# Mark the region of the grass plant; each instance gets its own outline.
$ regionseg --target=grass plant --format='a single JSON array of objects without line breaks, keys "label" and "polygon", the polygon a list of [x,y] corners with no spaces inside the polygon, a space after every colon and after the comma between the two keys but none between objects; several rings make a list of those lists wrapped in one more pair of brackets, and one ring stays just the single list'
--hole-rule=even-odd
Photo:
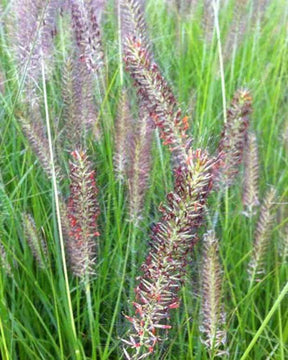
[{"label": "grass plant", "polygon": [[[199,360],[222,358],[228,360],[284,360],[288,358],[288,269],[287,265],[288,189],[287,101],[288,55],[288,0],[260,1],[212,0],[208,1],[122,0],[46,0],[0,0],[0,357],[4,360],[112,360],[124,359]],[[203,289],[203,256],[209,259],[209,243],[213,251],[218,287],[212,297],[219,308],[213,319],[213,332],[217,333],[215,322],[221,316],[221,351],[217,349],[217,339],[209,338],[209,346],[203,340],[203,307],[208,300]],[[237,120],[246,118],[240,131],[228,122],[231,116]],[[225,179],[233,173],[233,181],[220,181],[219,168],[225,164]],[[76,246],[77,258],[72,266],[69,258]],[[249,94],[239,98],[239,89],[249,89]],[[142,297],[149,293],[147,305],[139,300],[139,292]],[[252,148],[252,164],[244,152]],[[259,204],[264,204],[262,211],[273,209],[273,215],[261,212]],[[250,192],[243,204],[243,188]],[[247,144],[248,117],[251,142]],[[161,291],[156,295],[150,291],[153,286]],[[206,293],[211,291],[205,274]],[[207,270],[212,277],[213,270],[206,261]],[[205,311],[205,320],[209,325],[209,311]],[[262,223],[269,216],[269,227]],[[169,232],[169,243],[162,241]],[[273,196],[264,200],[273,188]],[[249,175],[253,184],[246,183]]]}]

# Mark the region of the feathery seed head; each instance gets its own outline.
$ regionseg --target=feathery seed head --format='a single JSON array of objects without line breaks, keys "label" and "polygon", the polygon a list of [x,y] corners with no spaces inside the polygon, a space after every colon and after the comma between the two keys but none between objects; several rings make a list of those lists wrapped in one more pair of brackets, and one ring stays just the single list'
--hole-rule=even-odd
[{"label": "feathery seed head", "polygon": [[203,243],[204,249],[202,270],[201,274],[202,278],[202,306],[201,310],[202,316],[202,324],[200,329],[203,334],[203,338],[201,340],[211,354],[219,356],[227,354],[223,349],[226,343],[226,332],[223,328],[225,321],[225,314],[221,303],[222,293],[221,295],[222,287],[222,272],[218,254],[219,250],[219,244],[214,232],[211,230],[204,235]]},{"label": "feathery seed head", "polygon": [[70,178],[71,182],[70,189],[70,196],[68,200],[68,217],[70,224],[70,228],[69,237],[66,241],[72,272],[83,279],[86,275],[93,274],[93,268],[95,264],[96,250],[96,237],[99,236],[97,221],[100,212],[96,196],[98,192],[95,180],[95,173],[91,168],[91,164],[87,156],[85,151],[80,150],[76,150],[71,153],[72,159],[70,163]]},{"label": "feathery seed head", "polygon": [[143,47],[140,39],[128,38],[125,50],[125,57],[126,67],[133,79],[140,98],[154,122],[156,126],[160,129],[160,134],[164,144],[168,146],[174,157],[174,166],[177,167],[179,163],[185,166],[186,153],[185,146],[187,139],[187,131],[189,127],[187,117],[183,117],[171,90],[159,71],[158,67],[150,58],[147,48]]},{"label": "feathery seed head", "polygon": [[88,70],[94,73],[98,73],[104,66],[103,59],[104,54],[102,48],[102,43],[99,22],[97,18],[97,1],[91,1],[84,3],[78,0],[70,0],[71,12],[73,26],[75,33],[76,43],[78,47],[80,55],[79,55],[81,62],[85,63]]},{"label": "feathery seed head", "polygon": [[42,237],[37,230],[34,220],[30,214],[25,213],[24,215],[23,213],[23,224],[26,238],[33,255],[37,262],[39,266],[43,269],[45,268],[45,259],[47,256],[47,245]]},{"label": "feathery seed head", "polygon": [[218,182],[230,186],[239,171],[239,165],[242,161],[244,148],[247,140],[247,133],[250,120],[249,116],[252,111],[252,104],[251,106],[252,99],[248,90],[243,89],[236,92],[231,103],[230,107],[227,112],[227,122],[224,126],[224,130],[222,136],[219,146],[218,152],[222,158],[222,165],[216,175],[218,178]]},{"label": "feathery seed head", "polygon": [[121,9],[122,34],[124,47],[126,46],[126,42],[130,37],[137,38],[139,42],[141,42],[148,51],[150,46],[147,36],[146,24],[144,15],[143,2],[136,0],[117,0],[120,1]]},{"label": "feathery seed head", "polygon": [[131,139],[134,130],[131,111],[129,104],[127,93],[126,91],[123,91],[118,105],[118,112],[116,122],[115,137],[114,168],[116,176],[119,181],[123,181],[126,175],[129,164],[131,153],[130,155],[129,149],[134,139]]},{"label": "feathery seed head", "polygon": [[5,248],[1,242],[0,243],[0,265],[4,271],[7,276],[12,276],[11,266],[8,260],[7,253],[5,249]]},{"label": "feathery seed head", "polygon": [[258,194],[259,192],[258,187],[259,173],[258,152],[256,135],[253,133],[248,133],[247,145],[244,154],[244,177],[243,196],[244,214],[249,217],[252,217],[255,213],[255,209],[259,204]]},{"label": "feathery seed head", "polygon": [[152,122],[145,110],[140,107],[138,123],[136,126],[130,157],[131,161],[130,167],[128,173],[129,195],[129,214],[130,220],[137,226],[141,218],[143,207],[144,198],[148,185],[150,169],[151,157],[152,133],[153,129]]},{"label": "feathery seed head", "polygon": [[251,260],[248,267],[251,281],[258,280],[265,271],[265,258],[269,245],[270,236],[271,232],[271,228],[275,217],[274,210],[274,204],[276,197],[276,190],[272,187],[267,193],[261,206],[260,210],[260,214],[255,233],[254,238],[253,251]]},{"label": "feathery seed head", "polygon": [[[28,140],[31,147],[36,156],[38,157],[40,165],[50,180],[53,176],[52,169],[52,164],[50,156],[49,146],[47,138],[45,136],[44,130],[40,122],[41,118],[40,109],[34,106],[31,112],[31,116],[35,117],[35,122],[21,115],[18,119],[24,134]],[[56,178],[59,180],[61,177],[61,170],[56,164],[55,168]]]},{"label": "feathery seed head", "polygon": [[179,307],[179,300],[178,293],[184,280],[187,253],[197,240],[197,229],[201,226],[206,199],[211,189],[212,174],[215,160],[208,157],[207,153],[197,150],[194,154],[191,151],[188,169],[180,166],[175,172],[175,185],[174,192],[168,193],[166,205],[159,206],[163,216],[160,221],[154,225],[151,232],[150,251],[142,268],[143,275],[139,278],[139,283],[136,289],[135,315],[126,317],[131,323],[133,327],[127,339],[123,340],[125,347],[124,352],[129,360],[131,354],[131,359],[142,359],[153,353],[156,344],[163,339],[159,331],[170,329],[169,318],[170,310]]},{"label": "feathery seed head", "polygon": [[76,59],[72,57],[67,59],[63,73],[63,88],[62,93],[64,104],[64,118],[65,124],[64,129],[65,139],[68,143],[69,149],[79,146],[85,143],[85,139],[88,130],[95,122],[97,118],[97,111],[92,90],[93,88],[93,83],[92,74],[87,69],[87,67]]}]

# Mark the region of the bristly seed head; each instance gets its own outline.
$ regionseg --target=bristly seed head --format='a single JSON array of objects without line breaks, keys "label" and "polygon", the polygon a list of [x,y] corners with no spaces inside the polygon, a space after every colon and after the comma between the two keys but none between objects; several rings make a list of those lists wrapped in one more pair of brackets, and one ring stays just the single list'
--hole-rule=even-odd
[{"label": "bristly seed head", "polygon": [[247,144],[244,153],[244,173],[243,196],[244,213],[247,217],[251,217],[256,214],[255,208],[257,208],[259,204],[259,188],[258,190],[259,173],[258,152],[256,135],[253,132],[248,134]]},{"label": "bristly seed head", "polygon": [[222,272],[219,257],[219,244],[214,232],[211,230],[204,235],[203,244],[204,249],[202,271],[201,270],[202,286],[202,306],[201,310],[202,316],[202,324],[200,329],[203,334],[203,338],[201,340],[208,350],[211,355],[218,356],[227,355],[227,351],[223,348],[226,343],[226,331],[224,330],[225,320],[225,314],[223,310],[222,299]]},{"label": "bristly seed head", "polygon": [[154,225],[151,232],[150,251],[142,268],[143,274],[139,279],[139,283],[136,289],[136,301],[134,302],[135,316],[127,316],[133,327],[127,339],[124,339],[126,357],[130,356],[128,349],[131,349],[131,359],[142,359],[152,354],[156,345],[162,339],[161,332],[166,331],[171,328],[169,321],[170,310],[179,307],[179,301],[178,293],[183,283],[188,252],[197,241],[197,230],[201,226],[207,197],[212,187],[212,176],[215,159],[210,159],[205,152],[198,150],[194,152],[190,151],[189,159],[185,168],[181,167],[175,170],[175,190],[167,195],[167,204],[159,206],[162,216],[160,221]]},{"label": "bristly seed head", "polygon": [[47,256],[47,245],[37,229],[34,220],[30,214],[25,213],[23,216],[23,224],[26,238],[33,255],[37,262],[39,266],[43,269],[45,268],[45,259]]},{"label": "bristly seed head", "polygon": [[70,189],[70,196],[68,200],[68,216],[70,228],[69,236],[66,240],[66,245],[69,257],[72,272],[83,279],[85,276],[94,274],[94,268],[96,259],[96,250],[97,246],[96,239],[99,235],[97,223],[97,219],[99,215],[99,208],[96,196],[98,192],[95,180],[95,173],[91,168],[91,164],[87,156],[85,151],[80,150],[76,150],[71,153],[72,159],[70,163],[70,178],[71,182]]},{"label": "bristly seed head", "polygon": [[255,233],[254,238],[253,250],[252,257],[249,264],[248,269],[251,281],[259,280],[265,272],[265,257],[266,257],[270,241],[271,229],[273,222],[275,218],[274,208],[275,208],[274,204],[276,199],[276,190],[272,187],[267,193],[263,202],[260,209],[260,214]]},{"label": "bristly seed head", "polygon": [[249,90],[238,90],[235,94],[227,113],[227,122],[224,127],[218,151],[219,154],[222,158],[222,166],[220,167],[215,175],[218,179],[218,183],[228,186],[232,184],[239,171],[239,166],[242,161],[244,148],[247,140],[247,133],[250,120],[250,113],[252,112],[252,108],[251,104],[252,100]]}]

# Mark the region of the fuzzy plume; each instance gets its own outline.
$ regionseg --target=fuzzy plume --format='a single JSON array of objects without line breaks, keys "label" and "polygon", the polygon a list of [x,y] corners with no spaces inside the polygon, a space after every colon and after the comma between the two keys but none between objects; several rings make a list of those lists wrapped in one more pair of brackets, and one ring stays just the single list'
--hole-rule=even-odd
[{"label": "fuzzy plume", "polygon": [[140,114],[138,123],[136,126],[131,153],[131,163],[129,171],[129,210],[130,220],[136,225],[137,225],[142,216],[143,205],[145,194],[148,186],[151,158],[151,152],[153,124],[151,120],[143,108],[140,107]]},{"label": "fuzzy plume", "polygon": [[169,145],[169,148],[173,155],[174,165],[174,169],[180,165],[185,166],[185,160],[187,156],[186,148],[188,124],[188,117],[181,117],[181,110],[178,105],[171,89],[163,77],[156,63],[153,61],[146,35],[144,17],[136,0],[123,0],[123,16],[128,29],[124,41],[124,58],[127,69],[133,79],[143,106],[146,107],[146,111],[160,130],[161,137],[165,145]]},{"label": "fuzzy plume", "polygon": [[7,276],[11,276],[12,275],[12,271],[11,266],[8,260],[7,252],[6,252],[5,248],[1,242],[0,244],[0,265]]},{"label": "fuzzy plume", "polygon": [[259,191],[258,187],[259,173],[258,150],[257,145],[257,139],[255,133],[249,133],[248,136],[247,145],[245,149],[244,158],[244,179],[243,196],[244,214],[248,217],[252,217],[255,213],[255,209],[259,204]]},{"label": "fuzzy plume", "polygon": [[97,111],[92,91],[93,85],[93,80],[85,65],[77,60],[73,57],[67,59],[63,73],[63,88],[62,93],[64,105],[64,126],[65,140],[68,141],[69,150],[71,149],[84,144],[87,131],[92,125],[96,123],[97,117]]},{"label": "fuzzy plume", "polygon": [[203,246],[204,246],[203,262],[201,274],[202,280],[202,306],[201,310],[202,316],[202,324],[200,329],[203,334],[203,339],[201,339],[203,343],[211,354],[219,356],[226,354],[222,347],[226,345],[226,332],[223,328],[225,321],[225,315],[221,301],[222,295],[222,271],[219,259],[219,244],[214,232],[215,231],[208,231],[204,236]]},{"label": "fuzzy plume", "polygon": [[239,166],[242,162],[243,154],[247,139],[247,133],[250,120],[249,116],[252,111],[251,101],[252,101],[249,91],[245,90],[238,90],[235,94],[231,103],[230,107],[227,112],[227,122],[225,125],[220,142],[218,151],[222,158],[222,164],[219,168],[218,174],[216,175],[218,178],[218,182],[227,185],[231,185],[239,171]]},{"label": "fuzzy plume", "polygon": [[141,41],[141,42],[148,50],[150,46],[147,35],[146,24],[144,14],[144,6],[143,1],[135,0],[119,0],[121,7],[121,12],[122,34],[124,41],[123,45],[125,46],[125,39],[130,37],[134,37]]},{"label": "fuzzy plume", "polygon": [[94,73],[99,73],[104,66],[103,58],[104,54],[102,48],[102,43],[98,17],[99,10],[97,6],[99,2],[95,1],[89,1],[84,3],[79,0],[70,0],[72,20],[76,41],[79,51],[81,61],[86,64],[88,70]]},{"label": "fuzzy plume", "polygon": [[211,189],[212,183],[212,171],[215,164],[215,159],[209,159],[206,154],[198,150],[194,153],[190,152],[189,160],[186,168],[179,167],[175,172],[175,183],[174,192],[167,194],[167,206],[161,206],[162,218],[152,229],[149,253],[142,267],[143,274],[139,278],[139,283],[136,289],[136,300],[133,304],[135,308],[135,316],[125,316],[132,324],[133,328],[123,341],[125,345],[124,352],[127,358],[140,360],[152,354],[157,343],[163,339],[160,331],[170,329],[169,318],[170,310],[179,307],[179,298],[178,294],[184,279],[187,255],[192,246],[197,242],[197,229],[201,226],[207,197]]},{"label": "fuzzy plume", "polygon": [[[40,109],[35,105],[31,111],[31,118],[29,119],[21,115],[18,119],[24,134],[28,140],[31,147],[34,153],[37,157],[42,168],[50,180],[53,176],[52,169],[52,162],[50,156],[49,145],[43,128],[41,125],[41,116]],[[56,164],[55,169],[56,179],[60,180],[62,176],[61,174],[61,170]]]},{"label": "fuzzy plume", "polygon": [[248,0],[240,0],[235,3],[233,11],[233,17],[230,29],[229,29],[225,43],[224,52],[224,58],[227,62],[231,55],[231,49],[236,49],[243,40],[249,21],[249,17],[247,13],[247,8]]},{"label": "fuzzy plume", "polygon": [[286,225],[280,234],[279,249],[280,256],[282,260],[283,264],[288,264],[288,226],[286,223]]},{"label": "fuzzy plume", "polygon": [[151,60],[146,48],[143,48],[140,39],[129,38],[126,43],[125,52],[125,60],[127,69],[132,77],[138,90],[138,94],[151,117],[154,121],[156,126],[160,129],[160,135],[165,145],[169,145],[170,150],[174,156],[174,166],[176,169],[179,164],[185,167],[185,160],[187,156],[186,149],[186,145],[187,131],[189,126],[187,117],[182,117],[180,109],[171,90],[162,76],[156,64]]},{"label": "fuzzy plume", "polygon": [[[10,31],[11,36],[16,44],[15,51],[21,75],[25,75],[25,89],[27,100],[31,103],[32,100],[37,101],[37,84],[41,75],[41,64],[44,60],[46,65],[51,63],[54,47],[53,42],[56,32],[56,23],[58,6],[62,1],[54,0],[47,1],[33,0],[15,0],[12,8],[15,18],[15,23]],[[27,73],[23,74],[23,68]],[[46,66],[47,70],[51,67]]]},{"label": "fuzzy plume", "polygon": [[69,236],[66,240],[66,246],[69,256],[71,269],[74,275],[84,279],[86,275],[94,274],[93,269],[95,265],[97,245],[96,239],[99,235],[97,223],[97,219],[100,212],[96,196],[98,192],[95,181],[95,173],[91,168],[91,164],[85,152],[81,150],[76,150],[71,153],[73,159],[70,163],[70,196],[68,200],[68,212],[67,216],[69,220],[70,226]]},{"label": "fuzzy plume", "polygon": [[265,258],[268,249],[272,225],[274,220],[274,204],[276,196],[276,192],[274,188],[271,188],[268,192],[261,206],[259,219],[257,225],[254,237],[253,253],[248,267],[251,281],[252,282],[256,279],[258,280],[265,271]]},{"label": "fuzzy plume", "polygon": [[37,262],[39,266],[43,269],[45,268],[45,259],[47,256],[47,245],[37,230],[34,220],[30,214],[25,213],[22,217],[23,221],[23,225],[26,239],[29,246],[31,250],[33,255]]},{"label": "fuzzy plume", "polygon": [[130,157],[129,148],[131,143],[132,131],[133,126],[132,117],[129,104],[127,92],[123,90],[118,106],[118,111],[116,124],[115,135],[115,145],[114,166],[116,177],[119,181],[123,181],[127,172]]},{"label": "fuzzy plume", "polygon": [[214,20],[215,16],[213,6],[213,1],[209,0],[204,0],[203,3],[203,17],[202,24],[204,35],[204,37],[207,43],[211,43],[213,38],[214,26]]}]

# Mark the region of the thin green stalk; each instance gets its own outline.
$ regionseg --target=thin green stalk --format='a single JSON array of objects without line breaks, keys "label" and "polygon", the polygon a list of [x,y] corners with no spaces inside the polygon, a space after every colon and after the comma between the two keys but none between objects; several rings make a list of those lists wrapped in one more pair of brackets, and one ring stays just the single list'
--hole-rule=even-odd
[{"label": "thin green stalk", "polygon": [[[279,354],[280,360],[285,360],[284,346],[283,333],[282,317],[281,312],[281,307],[279,306],[277,311],[279,328]],[[278,262],[277,260],[275,272],[276,282],[276,288],[277,294],[279,297],[280,290],[279,271]],[[276,250],[275,248],[275,258],[278,260],[277,248]]]},{"label": "thin green stalk", "polygon": [[89,277],[88,275],[86,280],[85,287],[85,291],[87,303],[90,330],[92,342],[92,359],[95,360],[97,359],[97,355],[95,339],[95,334],[94,327],[95,321],[93,313],[92,302],[91,294],[90,281]]},{"label": "thin green stalk", "polygon": [[221,82],[222,98],[223,110],[224,124],[226,124],[227,120],[227,115],[226,111],[227,107],[226,94],[225,79],[224,66],[222,50],[221,37],[219,22],[219,0],[214,0],[213,2],[213,6],[215,21],[215,26],[217,41],[218,46],[219,64],[220,68]]},{"label": "thin green stalk", "polygon": [[277,299],[274,303],[272,307],[254,336],[240,359],[241,360],[245,360],[261,335],[263,331],[276,311],[280,305],[281,302],[284,298],[288,292],[288,281],[285,286],[283,288]]},{"label": "thin green stalk", "polygon": [[[0,317],[0,330],[1,338],[0,336],[1,342],[1,353],[3,357],[3,360],[9,360],[9,352],[7,347],[5,331],[4,332],[4,327],[2,321],[2,317]],[[0,280],[1,284],[0,289],[1,293],[1,297],[0,299],[2,306],[5,306],[4,291],[1,273],[0,275]]]},{"label": "thin green stalk", "polygon": [[118,35],[118,44],[119,52],[118,50],[119,62],[119,70],[120,84],[122,88],[124,80],[123,69],[123,60],[122,41],[122,32],[121,28],[122,24],[121,19],[121,1],[119,0],[117,2],[117,15],[118,27],[117,31]]},{"label": "thin green stalk", "polygon": [[54,154],[52,142],[51,130],[50,125],[49,112],[47,98],[46,84],[45,71],[45,67],[44,62],[42,57],[41,65],[42,75],[43,89],[43,93],[45,109],[45,113],[47,132],[49,147],[50,157],[51,161],[52,181],[57,218],[58,230],[58,234],[60,242],[61,254],[63,270],[66,292],[66,299],[68,304],[69,318],[74,340],[75,354],[77,359],[81,359],[80,354],[79,346],[77,343],[77,338],[71,298],[70,291],[68,275],[65,253],[65,248],[62,229],[61,216],[60,211],[58,191],[56,175],[55,171]]},{"label": "thin green stalk", "polygon": [[121,298],[124,286],[126,275],[127,266],[130,253],[131,235],[131,233],[129,233],[126,249],[124,261],[122,270],[122,274],[121,281],[119,287],[118,294],[116,302],[115,307],[111,321],[109,332],[107,336],[105,350],[104,348],[103,355],[103,360],[108,359],[109,347],[112,336],[112,334],[117,316],[119,315],[119,307],[121,302]]}]

